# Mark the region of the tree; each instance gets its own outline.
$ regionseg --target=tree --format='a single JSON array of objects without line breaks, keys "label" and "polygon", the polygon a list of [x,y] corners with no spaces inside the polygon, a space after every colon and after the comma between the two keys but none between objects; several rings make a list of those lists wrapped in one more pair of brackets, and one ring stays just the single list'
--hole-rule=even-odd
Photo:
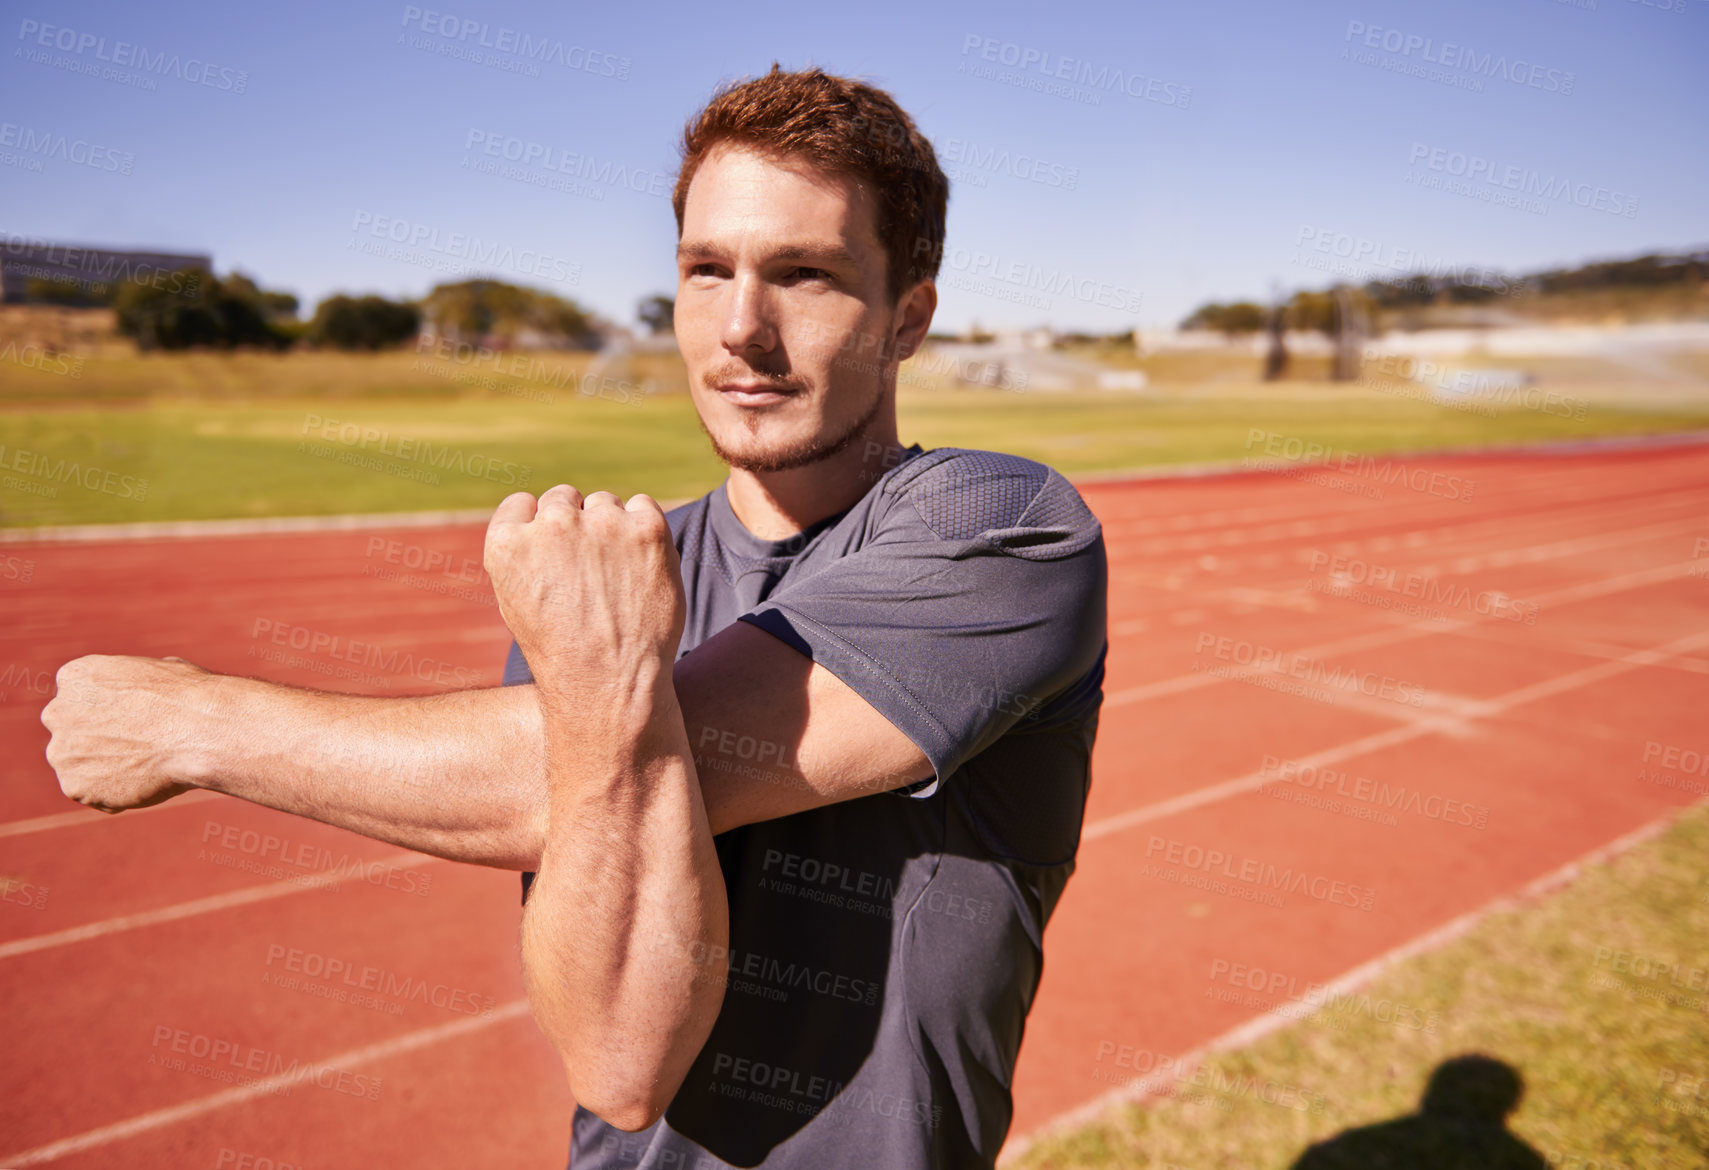
[{"label": "tree", "polygon": [[637,318],[655,335],[674,332],[674,299],[661,295],[654,295],[641,300],[637,310]]},{"label": "tree", "polygon": [[502,344],[554,341],[562,345],[581,348],[597,348],[600,338],[594,316],[574,302],[532,289],[489,280],[473,280],[436,286],[420,305],[423,318],[432,332],[460,340],[492,340]]},{"label": "tree", "polygon": [[308,329],[308,340],[314,345],[347,350],[378,350],[402,344],[415,336],[420,328],[420,313],[414,304],[394,302],[378,296],[352,297],[336,295],[321,302]]},{"label": "tree", "polygon": [[140,349],[181,349],[201,346],[219,348],[250,346],[278,349],[290,344],[288,336],[273,327],[255,284],[237,273],[222,281],[201,270],[188,269],[143,281],[132,281],[120,286],[113,303],[119,332],[135,339]]},{"label": "tree", "polygon": [[1181,323],[1181,328],[1188,330],[1213,330],[1232,336],[1257,332],[1265,328],[1267,317],[1264,307],[1252,302],[1236,302],[1227,304],[1211,302],[1199,308]]}]

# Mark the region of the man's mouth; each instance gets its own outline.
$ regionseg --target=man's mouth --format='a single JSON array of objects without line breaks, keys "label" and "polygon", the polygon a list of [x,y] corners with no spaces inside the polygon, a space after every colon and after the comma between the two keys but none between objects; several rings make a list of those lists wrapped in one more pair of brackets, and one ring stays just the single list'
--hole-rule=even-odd
[{"label": "man's mouth", "polygon": [[800,393],[798,389],[769,382],[728,382],[715,386],[718,393],[728,401],[740,406],[765,406],[778,404]]}]

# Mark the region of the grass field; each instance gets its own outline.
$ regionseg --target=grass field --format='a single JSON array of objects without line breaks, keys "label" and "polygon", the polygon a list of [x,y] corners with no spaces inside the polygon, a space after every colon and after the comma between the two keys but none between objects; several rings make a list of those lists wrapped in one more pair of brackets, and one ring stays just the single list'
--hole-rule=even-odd
[{"label": "grass field", "polygon": [[[1084,1128],[1048,1138],[1008,1165],[1008,1170],[1212,1170],[1337,1170],[1381,1166],[1418,1170],[1462,1165],[1519,1167],[1524,1161],[1444,1161],[1450,1121],[1418,1116],[1421,1094],[1433,1071],[1451,1058],[1478,1053],[1517,1072],[1525,1093],[1506,1127],[1558,1170],[1696,1170],[1709,1157],[1709,1006],[1704,939],[1709,936],[1709,885],[1701,861],[1709,850],[1709,807],[1698,805],[1661,836],[1581,875],[1572,885],[1527,908],[1496,912],[1451,944],[1393,967],[1371,984],[1247,1048],[1213,1057],[1191,1073],[1162,1077],[1163,1094],[1147,1105],[1118,1105]],[[1308,1146],[1343,1132],[1410,1118],[1363,1135],[1364,1147],[1343,1161],[1323,1153],[1299,1162]]]},{"label": "grass field", "polygon": [[[377,355],[102,355],[80,360],[74,375],[0,363],[0,527],[489,507],[510,491],[565,482],[674,499],[703,493],[723,477],[693,414],[680,362],[671,355],[645,355],[595,369],[591,354],[552,355],[519,376],[497,366],[459,366],[406,352]],[[1014,393],[991,390],[933,390],[905,380],[900,406],[904,442],[1010,450],[1074,474],[1265,455],[1254,430],[1344,451],[1372,453],[1709,428],[1709,402],[1670,409],[1627,409],[1583,396],[1580,410],[1509,409],[1486,417],[1407,396],[1407,387],[1311,382],[1255,383],[1223,361],[1189,361],[1143,393],[1095,391]]]}]

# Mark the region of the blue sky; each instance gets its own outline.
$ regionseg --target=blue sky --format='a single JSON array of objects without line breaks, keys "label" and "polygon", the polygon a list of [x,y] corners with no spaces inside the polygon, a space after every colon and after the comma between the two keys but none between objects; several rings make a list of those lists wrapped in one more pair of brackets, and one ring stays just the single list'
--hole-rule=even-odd
[{"label": "blue sky", "polygon": [[[681,124],[721,81],[810,63],[888,87],[934,141],[953,181],[939,328],[1042,323],[1099,330],[1171,324],[1201,302],[1328,284],[1337,260],[1354,276],[1395,274],[1417,261],[1512,271],[1709,242],[1709,0],[1505,0],[1067,4],[639,5],[308,3],[294,5],[26,3],[0,24],[11,43],[0,91],[0,231],[69,242],[198,250],[312,303],[336,290],[414,296],[459,272],[476,237],[500,276],[573,297],[622,322],[642,295],[674,290],[674,227],[667,196]],[[547,47],[545,60],[521,51],[522,38]]]}]

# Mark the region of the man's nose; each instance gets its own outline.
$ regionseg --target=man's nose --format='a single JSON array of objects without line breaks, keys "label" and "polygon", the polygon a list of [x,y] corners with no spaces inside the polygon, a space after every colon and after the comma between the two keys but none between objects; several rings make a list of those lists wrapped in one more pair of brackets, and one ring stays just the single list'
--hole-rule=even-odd
[{"label": "man's nose", "polygon": [[770,300],[763,282],[751,277],[741,277],[734,281],[726,308],[721,340],[725,349],[732,354],[755,351],[766,352],[776,347],[777,334]]}]

